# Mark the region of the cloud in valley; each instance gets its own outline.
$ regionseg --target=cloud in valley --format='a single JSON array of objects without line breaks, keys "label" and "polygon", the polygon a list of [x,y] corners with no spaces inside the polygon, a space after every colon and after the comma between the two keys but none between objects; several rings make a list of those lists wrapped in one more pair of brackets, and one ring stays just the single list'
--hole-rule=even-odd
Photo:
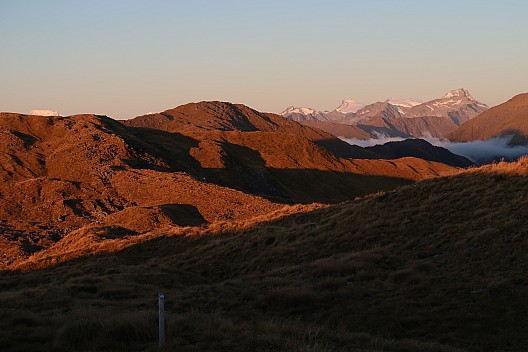
[{"label": "cloud in valley", "polygon": [[[528,146],[509,146],[512,136],[505,136],[503,137],[497,137],[484,141],[460,142],[453,142],[436,138],[423,138],[433,145],[445,148],[456,154],[464,156],[477,164],[483,164],[499,160],[503,158],[507,160],[514,160],[524,155],[528,155]],[[341,138],[348,143],[358,145],[362,147],[366,147],[383,144],[388,142],[405,140],[405,138],[393,137],[388,137],[380,134],[377,138],[367,140],[351,139]]]},{"label": "cloud in valley", "polygon": [[389,136],[378,134],[377,138],[367,139],[369,140],[356,139],[340,137],[339,138],[348,143],[353,145],[357,145],[361,147],[369,147],[377,145],[381,145],[390,142],[404,141],[407,138],[395,137],[387,137]]}]

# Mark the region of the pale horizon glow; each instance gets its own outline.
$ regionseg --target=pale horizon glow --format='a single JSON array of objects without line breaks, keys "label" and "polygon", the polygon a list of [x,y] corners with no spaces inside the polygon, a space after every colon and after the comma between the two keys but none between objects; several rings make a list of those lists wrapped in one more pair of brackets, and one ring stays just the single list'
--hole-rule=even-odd
[{"label": "pale horizon glow", "polygon": [[527,90],[528,74],[528,20],[528,2],[517,0],[494,1],[458,0],[433,1],[401,0],[346,1],[342,0],[271,0],[267,1],[225,0],[168,1],[110,0],[82,1],[78,0],[18,1],[0,0],[0,111],[28,113],[32,110],[54,110],[63,115],[82,113],[104,114],[119,119],[130,118],[153,111],[157,112],[190,102],[209,100],[220,100],[244,104],[261,111],[279,113],[289,106],[303,106],[322,111],[335,109],[347,98],[366,104],[393,98],[412,98],[423,101],[439,98],[452,89],[465,87],[479,101],[493,106]]}]

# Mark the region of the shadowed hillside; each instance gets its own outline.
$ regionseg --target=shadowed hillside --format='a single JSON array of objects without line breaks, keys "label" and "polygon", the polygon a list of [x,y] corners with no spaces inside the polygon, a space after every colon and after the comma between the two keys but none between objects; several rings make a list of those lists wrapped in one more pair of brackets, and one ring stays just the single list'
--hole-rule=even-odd
[{"label": "shadowed hillside", "polygon": [[157,331],[155,305],[157,292],[164,291],[167,298],[168,349],[194,350],[395,351],[518,351],[526,346],[528,301],[526,221],[528,160],[515,163],[503,163],[469,170],[453,176],[428,180],[390,192],[343,204],[323,207],[298,207],[295,214],[281,212],[258,221],[217,222],[206,228],[170,228],[156,231],[142,238],[107,238],[103,230],[85,230],[70,237],[20,266],[26,270],[68,260],[60,264],[35,271],[3,271],[0,277],[3,290],[0,294],[1,318],[0,340],[6,350],[29,348],[34,349],[80,350],[155,349]]},{"label": "shadowed hillside", "polygon": [[[338,196],[333,201],[341,201],[355,196],[360,189],[366,188],[362,195],[370,193],[379,185],[384,184],[385,189],[392,187],[400,179],[410,179],[415,180],[453,171],[443,165],[426,163],[422,160],[409,158],[391,162],[378,160],[384,157],[360,147],[351,145],[330,134],[316,128],[308,127],[274,114],[262,113],[242,105],[223,102],[201,102],[187,104],[156,114],[142,116],[122,122],[128,125],[143,128],[164,130],[141,138],[160,145],[162,150],[168,150],[172,147],[169,140],[158,138],[163,131],[176,132],[198,141],[198,145],[190,150],[190,154],[199,162],[203,169],[202,174],[209,179],[212,177],[228,187],[245,190],[240,184],[249,183],[250,189],[268,189],[262,195],[268,195],[291,202],[306,202],[315,201],[332,202],[332,198]],[[319,192],[318,196],[313,196],[312,192],[318,192],[313,184],[321,184],[322,171],[332,171],[325,174],[325,184],[344,186],[339,192]],[[375,182],[355,182],[363,178],[354,176],[348,181],[343,180],[345,174],[383,176]],[[301,171],[294,174],[293,169],[302,170],[320,170],[314,173]],[[289,193],[297,195],[292,197]]]},{"label": "shadowed hillside", "polygon": [[381,155],[382,155],[386,158],[400,158],[406,156],[410,156],[420,158],[425,160],[434,161],[457,167],[468,167],[474,165],[470,160],[462,156],[455,154],[444,148],[433,145],[427,141],[420,139],[405,139],[407,140],[389,142],[382,145],[377,145],[365,148]]}]

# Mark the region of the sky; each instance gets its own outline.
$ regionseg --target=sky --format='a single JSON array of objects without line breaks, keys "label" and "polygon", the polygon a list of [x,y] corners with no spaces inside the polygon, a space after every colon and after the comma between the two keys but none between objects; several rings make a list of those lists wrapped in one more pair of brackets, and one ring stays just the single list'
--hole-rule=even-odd
[{"label": "sky", "polygon": [[192,101],[221,100],[244,104],[261,111],[278,113],[290,105],[311,107],[320,110],[333,110],[344,99],[355,99],[365,104],[397,97],[428,100],[440,97],[452,89],[464,87],[477,99],[493,107],[528,89],[528,1],[520,0],[475,1],[471,0],[372,0],[366,1],[316,0],[93,0],[89,1],[71,0],[0,0],[0,111],[27,113],[35,109],[52,109],[63,115],[81,113],[103,114],[119,119],[130,118],[150,112],[158,112]]}]

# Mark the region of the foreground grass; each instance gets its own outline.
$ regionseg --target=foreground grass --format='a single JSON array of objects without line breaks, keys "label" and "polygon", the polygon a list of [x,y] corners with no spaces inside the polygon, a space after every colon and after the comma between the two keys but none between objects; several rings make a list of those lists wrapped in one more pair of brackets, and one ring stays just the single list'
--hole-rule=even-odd
[{"label": "foreground grass", "polygon": [[115,252],[72,259],[52,267],[27,272],[5,271],[0,274],[0,344],[3,350],[156,350],[157,331],[156,318],[157,293],[163,291],[167,298],[167,350],[203,351],[521,351],[527,345],[528,311],[528,200],[526,196],[528,163],[524,161],[516,164],[500,164],[442,179],[435,179],[356,202],[318,209],[239,229],[211,229],[203,235],[197,228],[192,236],[159,237]]}]

